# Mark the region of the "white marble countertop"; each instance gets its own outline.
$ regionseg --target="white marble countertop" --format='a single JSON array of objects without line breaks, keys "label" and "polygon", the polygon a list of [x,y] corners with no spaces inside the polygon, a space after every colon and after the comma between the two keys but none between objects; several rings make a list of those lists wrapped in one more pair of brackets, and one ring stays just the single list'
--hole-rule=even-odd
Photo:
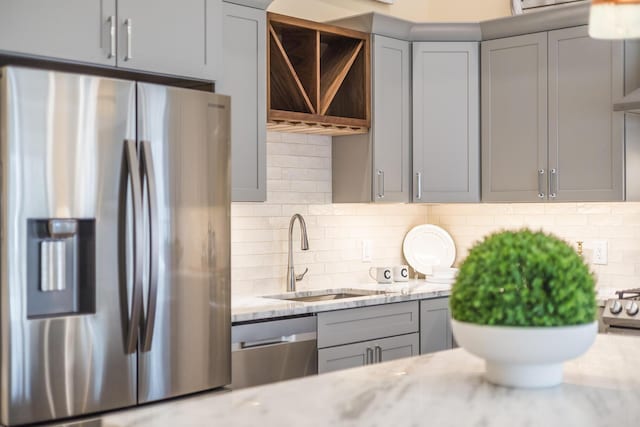
[{"label": "white marble countertop", "polygon": [[[411,280],[405,284],[396,283],[387,285],[369,284],[347,284],[341,288],[387,291],[387,293],[346,299],[314,302],[298,302],[274,299],[256,296],[252,297],[232,297],[232,323],[242,322],[322,312],[327,311],[383,304],[441,297],[450,295],[451,285],[427,283],[423,278],[422,280]],[[604,305],[604,301],[615,296],[613,288],[598,289],[598,301],[600,305]]]},{"label": "white marble countertop", "polygon": [[406,283],[396,283],[387,285],[369,284],[352,284],[346,283],[343,287],[334,289],[357,289],[387,291],[383,294],[373,295],[344,299],[313,302],[301,302],[281,300],[262,297],[232,297],[232,323],[323,312],[327,311],[390,303],[447,296],[450,294],[451,284],[434,284],[428,283],[424,280],[412,280]]},{"label": "white marble countertop", "polygon": [[638,426],[640,419],[640,372],[639,367],[640,337],[613,335],[599,335],[593,347],[584,356],[564,364],[564,383],[555,388],[532,390],[506,388],[489,384],[482,378],[483,362],[462,349],[453,350],[379,364],[226,393],[210,393],[107,415],[102,418],[101,427],[250,426],[421,426],[554,426],[607,427]]}]

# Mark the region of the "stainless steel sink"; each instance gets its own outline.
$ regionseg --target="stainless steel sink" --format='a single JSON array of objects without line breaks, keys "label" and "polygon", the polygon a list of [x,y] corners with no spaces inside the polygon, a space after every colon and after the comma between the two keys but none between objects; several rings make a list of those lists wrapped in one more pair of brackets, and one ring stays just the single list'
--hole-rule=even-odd
[{"label": "stainless steel sink", "polygon": [[301,302],[314,302],[332,300],[336,300],[352,298],[357,298],[365,296],[378,295],[385,294],[385,291],[345,288],[341,289],[336,289],[312,291],[302,291],[276,295],[264,296],[264,298],[276,299]]}]

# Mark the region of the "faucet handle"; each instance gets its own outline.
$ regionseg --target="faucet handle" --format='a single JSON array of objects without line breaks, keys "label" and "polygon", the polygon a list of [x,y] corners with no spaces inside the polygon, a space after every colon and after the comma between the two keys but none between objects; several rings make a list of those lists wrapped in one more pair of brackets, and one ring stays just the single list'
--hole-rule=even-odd
[{"label": "faucet handle", "polygon": [[307,273],[308,272],[308,268],[306,268],[304,272],[302,274],[296,275],[295,276],[295,280],[297,281],[301,281]]}]

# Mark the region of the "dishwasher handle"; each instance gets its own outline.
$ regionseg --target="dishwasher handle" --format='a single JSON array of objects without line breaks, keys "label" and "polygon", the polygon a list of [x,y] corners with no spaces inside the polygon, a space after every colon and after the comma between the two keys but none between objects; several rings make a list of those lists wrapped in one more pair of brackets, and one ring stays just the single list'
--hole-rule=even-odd
[{"label": "dishwasher handle", "polygon": [[317,333],[313,332],[309,332],[307,333],[295,334],[279,337],[275,337],[253,341],[242,341],[233,344],[232,349],[234,351],[268,346],[282,344],[297,342],[316,340]]}]

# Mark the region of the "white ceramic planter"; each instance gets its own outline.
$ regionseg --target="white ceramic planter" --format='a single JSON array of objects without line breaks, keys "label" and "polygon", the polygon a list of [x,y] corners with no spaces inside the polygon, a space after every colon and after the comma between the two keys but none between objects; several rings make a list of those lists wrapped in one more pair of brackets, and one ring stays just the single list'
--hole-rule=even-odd
[{"label": "white ceramic planter", "polygon": [[486,360],[486,376],[489,381],[496,384],[513,387],[532,388],[552,387],[562,383],[562,362],[581,356],[592,345],[597,334],[597,322],[582,325],[562,327],[526,327],[488,326],[456,321],[452,318],[452,329],[457,343],[471,353]]}]

